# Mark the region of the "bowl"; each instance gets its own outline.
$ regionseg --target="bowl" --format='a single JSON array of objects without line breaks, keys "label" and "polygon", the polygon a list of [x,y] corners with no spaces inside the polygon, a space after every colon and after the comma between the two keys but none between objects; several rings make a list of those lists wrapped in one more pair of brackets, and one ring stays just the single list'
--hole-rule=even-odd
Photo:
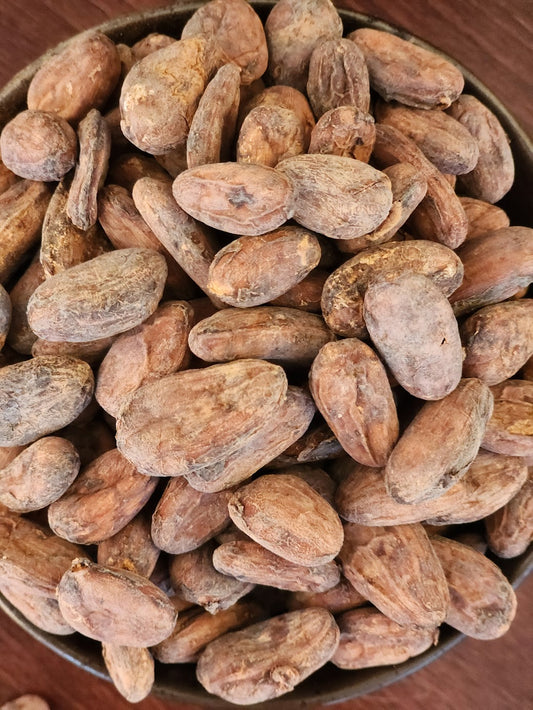
[{"label": "bowl", "polygon": [[[328,664],[298,686],[293,692],[278,699],[253,706],[259,708],[265,707],[295,709],[310,704],[327,704],[355,698],[373,692],[407,676],[438,658],[464,638],[462,634],[443,625],[438,645],[398,666],[345,671]],[[369,27],[390,32],[440,54],[460,68],[465,78],[465,91],[476,96],[495,113],[510,138],[516,166],[516,178],[512,189],[499,204],[510,214],[512,224],[533,226],[533,216],[529,210],[530,186],[533,182],[533,146],[514,118],[490,91],[466,69],[430,45],[408,33],[369,16],[345,10],[339,10],[346,34],[360,27]],[[160,32],[179,37],[184,24],[202,2],[158,9],[117,18],[96,27],[117,42],[132,44],[150,32]],[[65,637],[54,636],[35,627],[0,594],[0,607],[19,625],[35,638],[52,650],[76,665],[101,678],[109,680],[101,655],[100,644],[78,634]],[[207,693],[196,680],[193,666],[189,664],[168,666],[156,663],[156,679],[153,691],[160,696],[176,701],[194,703],[212,708],[236,707]],[[17,74],[0,92],[0,129],[17,113],[25,108],[26,93],[31,78],[50,54],[47,53]],[[493,559],[516,588],[533,568],[533,551],[530,547],[529,551],[512,560]],[[264,21],[275,2],[251,2]]]}]

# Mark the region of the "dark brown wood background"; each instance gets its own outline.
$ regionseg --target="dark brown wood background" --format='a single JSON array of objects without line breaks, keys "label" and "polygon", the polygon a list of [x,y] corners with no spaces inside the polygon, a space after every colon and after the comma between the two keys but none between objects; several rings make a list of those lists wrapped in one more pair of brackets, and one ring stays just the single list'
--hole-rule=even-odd
[{"label": "dark brown wood background", "polygon": [[[366,0],[340,0],[337,5],[377,16],[417,34],[456,58],[482,80],[511,111],[529,134],[533,134],[533,62],[531,52],[533,33],[533,5],[529,0]],[[468,710],[481,707],[485,710],[523,710],[533,707],[533,677],[531,671],[533,624],[533,577],[518,592],[519,610],[511,631],[500,640],[489,642],[466,640],[442,658],[413,676],[368,697],[335,706],[340,710]],[[53,710],[120,710],[130,707],[108,683],[94,678],[56,655],[29,637],[4,615],[0,613],[0,704],[23,693],[34,692],[46,697]],[[73,34],[121,14],[166,5],[166,0],[0,0],[0,87],[16,72],[49,48]],[[141,710],[194,710],[192,706],[170,704],[154,697],[136,705]]]}]

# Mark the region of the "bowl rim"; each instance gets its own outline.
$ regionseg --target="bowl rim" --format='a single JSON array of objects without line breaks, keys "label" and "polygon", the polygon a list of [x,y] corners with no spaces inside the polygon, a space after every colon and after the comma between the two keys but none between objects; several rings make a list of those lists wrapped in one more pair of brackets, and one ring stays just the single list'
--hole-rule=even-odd
[{"label": "bowl rim", "polygon": [[[271,708],[293,710],[312,704],[329,705],[356,698],[381,689],[412,674],[440,657],[464,638],[462,633],[443,625],[438,645],[396,666],[375,667],[361,671],[334,669],[340,672],[354,675],[354,680],[340,688],[329,690],[313,683],[313,675],[287,695],[262,703],[254,704],[253,708]],[[139,38],[153,31],[162,23],[180,18],[180,25],[197,9],[206,3],[201,1],[194,2],[179,2],[169,6],[122,15],[90,28],[74,35],[50,49],[21,70],[0,90],[0,130],[16,111],[22,110],[26,92],[32,77],[47,59],[59,52],[75,37],[94,31],[101,31],[116,42],[121,42],[121,36],[142,23],[146,24]],[[470,90],[495,113],[507,133],[512,135],[513,153],[525,153],[528,158],[528,167],[533,173],[533,143],[513,115],[479,79],[459,62],[413,33],[373,16],[337,7],[343,22],[359,27],[370,27],[396,35],[445,58],[461,71],[465,79],[465,90]],[[97,643],[78,634],[63,636],[50,634],[35,626],[0,593],[0,608],[17,624],[33,637],[66,660],[100,678],[111,682],[102,659],[95,652]],[[156,678],[152,692],[160,697],[178,702],[193,703],[211,708],[231,708],[236,706],[208,693],[199,684],[193,671],[189,688],[177,688]],[[509,561],[490,556],[511,580],[514,588],[518,587],[533,569],[533,549],[531,545],[524,554]],[[252,7],[261,14],[265,14],[276,4],[276,0],[250,0]],[[192,669],[192,664],[179,664],[180,669]],[[174,669],[179,667],[174,664],[166,667]],[[513,570],[510,575],[505,569]]]}]

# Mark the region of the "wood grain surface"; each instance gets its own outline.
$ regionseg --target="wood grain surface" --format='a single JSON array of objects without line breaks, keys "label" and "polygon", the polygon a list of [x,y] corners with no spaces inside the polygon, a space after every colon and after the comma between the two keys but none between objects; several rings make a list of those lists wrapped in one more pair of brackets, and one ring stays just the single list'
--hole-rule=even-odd
[{"label": "wood grain surface", "polygon": [[[510,110],[529,134],[533,134],[533,79],[531,49],[533,30],[532,0],[353,0],[339,0],[338,5],[377,16],[417,34],[456,58],[483,81]],[[509,633],[500,640],[489,642],[466,640],[437,661],[407,679],[365,698],[336,705],[336,710],[469,710],[479,707],[488,710],[523,710],[533,707],[533,678],[531,671],[533,624],[533,577],[520,587],[518,615]],[[82,671],[36,642],[0,612],[0,704],[23,693],[38,693],[48,700],[53,710],[120,710],[131,707],[109,684]],[[121,14],[163,6],[168,3],[157,0],[0,0],[0,85],[47,49],[73,34]],[[194,710],[195,706],[174,704],[152,697],[135,706],[142,710]]]}]

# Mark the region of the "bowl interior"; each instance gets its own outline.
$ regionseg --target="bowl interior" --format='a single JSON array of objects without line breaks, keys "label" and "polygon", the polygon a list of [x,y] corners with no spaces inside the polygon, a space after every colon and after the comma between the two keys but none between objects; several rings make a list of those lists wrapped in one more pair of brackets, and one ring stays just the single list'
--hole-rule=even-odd
[{"label": "bowl interior", "polygon": [[[443,625],[438,645],[422,654],[398,666],[351,671],[343,671],[329,663],[310,677],[290,694],[276,700],[254,706],[294,709],[317,703],[327,704],[354,698],[372,692],[403,678],[439,657],[463,638],[461,633]],[[511,216],[511,224],[533,226],[533,215],[529,209],[530,187],[533,182],[533,152],[531,142],[512,116],[490,91],[469,72],[455,62],[465,76],[465,92],[474,94],[496,114],[510,138],[516,166],[516,183],[500,204]],[[132,44],[150,32],[161,32],[178,38],[186,21],[201,3],[191,3],[139,13],[110,21],[97,27],[117,42]],[[27,620],[0,594],[0,607],[31,635],[68,660],[102,678],[109,679],[101,657],[100,645],[78,634],[66,637],[54,636],[38,629]],[[169,699],[206,705],[211,708],[236,707],[207,693],[196,680],[193,665],[171,665],[157,664],[155,692]],[[42,57],[17,74],[0,92],[0,128],[18,112],[26,108],[26,92],[31,78],[48,55]],[[435,51],[431,46],[408,33],[368,16],[344,10],[338,10],[344,22],[345,34],[363,26],[388,31]],[[510,561],[493,558],[516,587],[533,567],[533,550]],[[251,2],[264,21],[275,2]]]}]

